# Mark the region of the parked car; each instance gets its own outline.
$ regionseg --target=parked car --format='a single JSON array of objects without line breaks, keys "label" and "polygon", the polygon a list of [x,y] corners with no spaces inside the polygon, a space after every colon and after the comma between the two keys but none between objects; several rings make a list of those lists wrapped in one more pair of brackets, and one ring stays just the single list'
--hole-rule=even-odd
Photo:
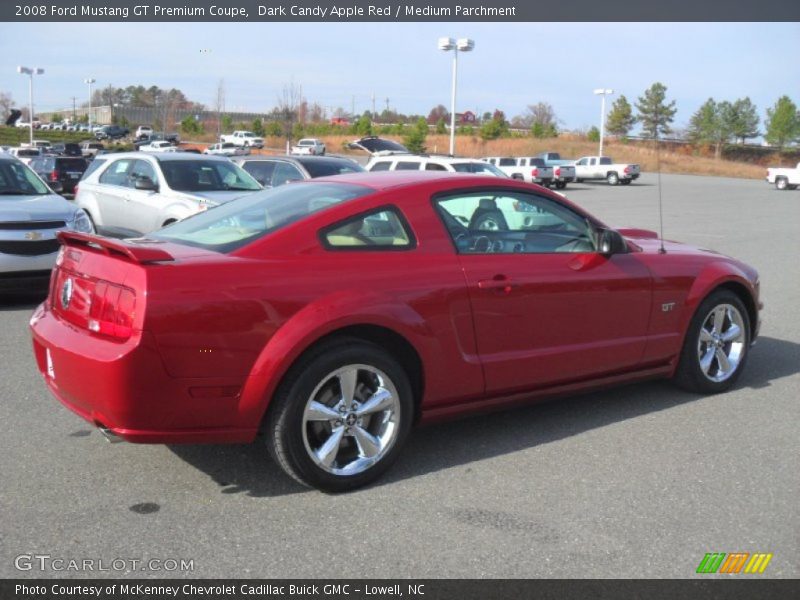
[{"label": "parked car", "polygon": [[82,157],[78,157],[49,155],[44,155],[31,160],[30,167],[49,184],[60,182],[64,194],[73,194],[76,185],[83,175],[87,168],[88,164],[87,160]]},{"label": "parked car", "polygon": [[0,292],[21,292],[45,289],[60,246],[56,236],[56,232],[67,229],[87,233],[94,232],[85,213],[57,194],[40,179],[33,171],[18,160],[6,154],[0,153]]},{"label": "parked car", "polygon": [[47,140],[39,140],[35,139],[32,143],[32,147],[41,149],[44,152],[50,150],[52,146],[51,142]]},{"label": "parked car", "polygon": [[76,143],[54,143],[50,149],[50,153],[63,156],[71,156],[82,157],[82,150],[80,145]]},{"label": "parked car", "polygon": [[221,135],[219,141],[221,143],[232,143],[237,146],[263,148],[264,144],[263,138],[255,135],[252,131],[235,131],[229,135]]},{"label": "parked car", "polygon": [[[111,437],[146,443],[246,443],[259,437],[284,471],[299,482],[329,491],[350,490],[376,480],[397,458],[413,424],[644,379],[670,378],[695,393],[719,393],[730,388],[741,374],[759,327],[759,281],[757,271],[736,259],[673,242],[661,242],[653,231],[615,230],[554,192],[507,178],[422,173],[356,174],[297,183],[259,192],[198,215],[139,240],[122,241],[62,232],[66,250],[53,276],[52,293],[30,320],[36,364],[49,389],[62,403]],[[473,227],[486,212],[499,213],[508,227],[495,230]]]},{"label": "parked car", "polygon": [[356,162],[346,158],[334,157],[300,156],[268,156],[256,155],[245,158],[237,158],[233,160],[265,187],[276,187],[290,182],[356,172],[362,172],[366,170]]},{"label": "parked car", "polygon": [[410,151],[403,145],[397,142],[375,136],[366,136],[348,143],[348,148],[360,150],[364,151],[371,156],[384,156],[394,154],[410,154]]},{"label": "parked car", "polygon": [[795,190],[800,184],[800,163],[794,168],[789,168],[771,167],[767,169],[766,181],[771,184],[775,185],[776,189],[781,190]]},{"label": "parked car", "polygon": [[609,157],[589,156],[580,158],[574,163],[576,174],[576,181],[580,182],[586,180],[601,180],[605,179],[609,185],[614,185],[621,184],[625,185],[629,184],[640,176],[640,168],[638,164],[620,163],[616,163]]},{"label": "parked car", "polygon": [[95,136],[97,140],[112,139],[122,139],[130,133],[128,128],[115,125],[107,125],[101,127],[95,131]]},{"label": "parked car", "polygon": [[554,172],[552,167],[547,167],[538,159],[533,159],[526,157],[486,157],[481,159],[486,162],[495,166],[509,177],[523,181],[540,184],[546,186],[550,186],[554,177]]},{"label": "parked car", "polygon": [[80,181],[74,203],[86,211],[99,233],[116,236],[138,236],[262,188],[250,175],[226,158],[197,155],[179,152],[155,153],[128,152],[101,156],[106,162]]},{"label": "parked car", "polygon": [[18,148],[10,148],[7,153],[16,158],[27,165],[29,164],[32,159],[43,155],[41,149],[33,147],[20,147]]},{"label": "parked car", "polygon": [[82,155],[85,157],[94,157],[98,152],[102,151],[106,148],[102,143],[98,142],[85,142],[80,145]]},{"label": "parked car", "polygon": [[146,126],[142,125],[136,128],[135,137],[138,141],[138,139],[146,137],[150,137],[154,132],[153,128],[150,126]]},{"label": "parked car", "polygon": [[138,146],[138,151],[151,152],[176,152],[177,148],[171,142],[164,140],[158,141],[153,141],[148,144]]},{"label": "parked car", "polygon": [[370,172],[405,170],[443,171],[489,175],[506,178],[508,176],[495,166],[481,160],[465,158],[457,158],[446,156],[402,154],[398,155],[387,155],[379,153],[368,162],[365,169]]},{"label": "parked car", "polygon": [[249,154],[249,147],[241,147],[229,142],[225,142],[211,145],[204,150],[203,154],[227,156],[240,156]]},{"label": "parked car", "polygon": [[306,138],[304,139],[300,139],[297,144],[291,148],[290,154],[295,155],[305,155],[324,156],[326,151],[326,146],[321,140],[313,138]]}]

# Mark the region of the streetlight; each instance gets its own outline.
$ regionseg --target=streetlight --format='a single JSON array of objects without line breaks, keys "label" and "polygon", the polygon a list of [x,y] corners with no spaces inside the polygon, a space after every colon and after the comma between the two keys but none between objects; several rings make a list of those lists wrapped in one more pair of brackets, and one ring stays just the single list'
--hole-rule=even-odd
[{"label": "streetlight", "polygon": [[452,74],[451,116],[450,131],[450,144],[449,151],[450,155],[454,155],[455,145],[455,120],[456,100],[457,78],[457,60],[459,51],[468,52],[474,50],[475,42],[471,39],[465,38],[461,38],[457,40],[449,37],[441,37],[438,41],[438,48],[443,51],[454,51]]},{"label": "streetlight", "polygon": [[97,81],[93,78],[88,78],[83,81],[89,85],[89,99],[88,120],[89,132],[92,133],[92,85]]},{"label": "streetlight", "polygon": [[605,122],[605,102],[606,96],[614,93],[614,90],[610,89],[595,89],[593,93],[596,95],[602,95],[601,108],[601,120],[599,150],[599,156],[603,155],[604,126]]},{"label": "streetlight", "polygon": [[29,116],[30,138],[30,144],[33,145],[33,122],[34,118],[33,107],[33,75],[40,75],[44,74],[44,69],[36,67],[34,68],[30,68],[18,65],[17,70],[19,74],[25,74],[29,76]]}]

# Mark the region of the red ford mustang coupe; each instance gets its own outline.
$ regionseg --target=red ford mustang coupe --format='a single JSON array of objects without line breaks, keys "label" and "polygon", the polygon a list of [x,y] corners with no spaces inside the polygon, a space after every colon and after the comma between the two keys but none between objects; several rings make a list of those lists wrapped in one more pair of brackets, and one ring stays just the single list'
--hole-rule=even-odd
[{"label": "red ford mustang coupe", "polygon": [[275,461],[298,482],[329,491],[350,490],[374,480],[394,462],[414,423],[619,383],[663,377],[695,392],[716,393],[731,387],[741,373],[759,325],[759,284],[756,270],[724,255],[671,242],[662,243],[653,232],[635,229],[614,230],[561,197],[538,186],[475,175],[402,172],[348,175],[293,184],[250,195],[164,228],[145,239],[114,240],[73,232],[61,232],[62,249],[52,276],[50,295],[30,319],[36,360],[50,390],[66,406],[114,438],[147,443],[243,443],[262,435]]}]

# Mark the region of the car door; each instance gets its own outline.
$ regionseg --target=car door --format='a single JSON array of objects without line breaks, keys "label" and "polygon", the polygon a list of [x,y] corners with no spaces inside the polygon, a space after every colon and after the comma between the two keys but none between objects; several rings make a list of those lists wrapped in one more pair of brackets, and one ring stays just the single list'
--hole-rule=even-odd
[{"label": "car door", "polygon": [[484,369],[487,392],[500,394],[586,379],[634,368],[640,361],[645,347],[651,300],[651,274],[634,253],[605,256],[595,251],[594,232],[584,217],[553,199],[531,193],[498,189],[462,193],[436,198],[436,205],[455,244],[468,283],[479,355]]},{"label": "car door", "polygon": [[164,201],[159,191],[135,189],[136,180],[147,177],[158,186],[159,180],[155,167],[148,161],[143,159],[136,159],[129,170],[129,179],[128,200],[125,207],[126,223],[127,228],[139,234],[147,233],[161,227],[164,223],[159,219],[162,215]]},{"label": "car door", "polygon": [[97,201],[98,208],[100,212],[99,219],[102,224],[101,229],[106,230],[111,229],[115,230],[127,229],[127,206],[130,189],[129,172],[135,160],[131,158],[123,158],[111,162],[98,179],[99,185],[93,186]]}]

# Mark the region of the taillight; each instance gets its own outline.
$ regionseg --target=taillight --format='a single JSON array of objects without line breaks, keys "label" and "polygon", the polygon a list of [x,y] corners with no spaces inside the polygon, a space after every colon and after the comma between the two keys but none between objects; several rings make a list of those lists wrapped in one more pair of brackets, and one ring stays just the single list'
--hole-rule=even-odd
[{"label": "taillight", "polygon": [[630,166],[626,166],[624,169],[624,173],[630,173],[631,169]]},{"label": "taillight", "polygon": [[131,336],[133,323],[135,300],[135,295],[132,290],[103,281],[98,281],[94,288],[89,314],[88,329],[97,334],[107,336],[121,340],[126,340]]},{"label": "taillight", "polygon": [[52,182],[58,181],[58,171],[54,169],[49,175],[49,176],[50,181],[54,181]]},{"label": "taillight", "polygon": [[554,174],[556,177],[560,177],[561,175],[561,169],[557,167],[554,172]]},{"label": "taillight", "polygon": [[539,168],[534,168],[531,172],[532,177],[538,177],[539,174],[538,169]]},{"label": "taillight", "polygon": [[75,197],[77,197],[78,191],[78,189],[79,187],[77,183],[74,187],[74,191],[73,193]]}]

